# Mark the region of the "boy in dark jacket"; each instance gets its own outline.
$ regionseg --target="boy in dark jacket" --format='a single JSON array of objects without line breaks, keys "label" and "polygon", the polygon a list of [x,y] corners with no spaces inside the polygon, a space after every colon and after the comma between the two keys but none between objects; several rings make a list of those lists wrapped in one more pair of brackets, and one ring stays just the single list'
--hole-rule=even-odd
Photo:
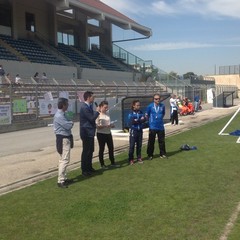
[{"label": "boy in dark jacket", "polygon": [[132,103],[132,111],[128,116],[129,124],[130,128],[129,142],[130,143],[129,150],[129,164],[132,165],[134,164],[134,150],[136,144],[136,148],[137,160],[139,163],[143,163],[141,156],[142,141],[143,135],[143,124],[146,120],[145,116],[144,115],[140,109],[140,101],[138,100],[134,100]]}]

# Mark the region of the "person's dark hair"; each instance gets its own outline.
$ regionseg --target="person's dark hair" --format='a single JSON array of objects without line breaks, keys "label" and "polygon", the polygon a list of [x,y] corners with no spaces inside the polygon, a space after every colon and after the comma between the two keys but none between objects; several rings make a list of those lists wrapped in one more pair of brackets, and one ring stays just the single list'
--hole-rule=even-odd
[{"label": "person's dark hair", "polygon": [[59,98],[58,101],[58,109],[64,109],[62,108],[68,104],[68,99],[64,98]]},{"label": "person's dark hair", "polygon": [[156,93],[156,95],[155,93],[153,97],[154,99],[157,95],[160,99],[160,94]]},{"label": "person's dark hair", "polygon": [[93,94],[94,93],[90,91],[86,91],[83,96],[85,102],[89,97],[91,97]]},{"label": "person's dark hair", "polygon": [[132,107],[131,105],[132,111],[134,109],[134,105],[139,102],[140,104],[140,101],[138,100],[133,100],[132,103]]},{"label": "person's dark hair", "polygon": [[99,107],[101,107],[105,105],[108,105],[108,101],[105,100],[103,101],[99,104]]},{"label": "person's dark hair", "polygon": [[37,77],[39,73],[37,71],[34,76],[35,77]]}]

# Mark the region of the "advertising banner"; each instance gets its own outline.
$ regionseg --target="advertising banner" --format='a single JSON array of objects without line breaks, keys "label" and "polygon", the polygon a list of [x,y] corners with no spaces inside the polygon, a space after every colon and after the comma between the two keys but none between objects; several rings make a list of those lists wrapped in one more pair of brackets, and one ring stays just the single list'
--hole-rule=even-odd
[{"label": "advertising banner", "polygon": [[[56,112],[58,108],[57,103],[58,103],[58,99],[48,100],[43,99],[39,99],[39,111],[40,115],[54,115]],[[76,113],[75,112],[75,100],[69,100],[68,112]]]},{"label": "advertising banner", "polygon": [[27,113],[27,103],[26,99],[14,99],[13,102],[13,113]]},{"label": "advertising banner", "polygon": [[11,105],[0,105],[0,125],[11,124]]}]

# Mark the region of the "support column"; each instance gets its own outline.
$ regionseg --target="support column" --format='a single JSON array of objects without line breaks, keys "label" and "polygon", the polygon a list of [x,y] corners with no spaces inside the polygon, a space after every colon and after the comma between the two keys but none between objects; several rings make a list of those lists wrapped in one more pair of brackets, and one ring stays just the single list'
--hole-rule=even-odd
[{"label": "support column", "polygon": [[56,47],[58,43],[57,34],[58,29],[57,24],[56,7],[54,5],[50,4],[48,4],[48,11],[49,15],[48,13],[49,20],[48,22],[49,26],[48,24],[49,30],[49,35],[48,33],[49,42],[55,45]]},{"label": "support column", "polygon": [[87,17],[80,12],[78,11],[76,11],[76,20],[78,20],[79,24],[78,23],[78,28],[74,30],[75,41],[75,45],[80,47],[81,48],[85,50],[88,50],[88,39],[87,22]]},{"label": "support column", "polygon": [[100,34],[100,49],[101,51],[106,53],[110,55],[112,55],[112,28],[111,23],[110,23],[106,21],[103,21],[100,23],[100,27],[105,30],[103,34]]},{"label": "support column", "polygon": [[12,0],[12,33],[11,33],[13,38],[16,39],[18,38],[18,15],[17,4],[17,0]]}]

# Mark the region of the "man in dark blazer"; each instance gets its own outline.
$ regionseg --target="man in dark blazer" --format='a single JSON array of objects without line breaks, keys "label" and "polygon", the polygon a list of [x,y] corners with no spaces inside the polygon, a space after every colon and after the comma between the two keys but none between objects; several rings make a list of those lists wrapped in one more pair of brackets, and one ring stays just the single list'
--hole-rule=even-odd
[{"label": "man in dark blazer", "polygon": [[80,137],[82,141],[82,147],[81,164],[82,174],[85,176],[90,176],[95,170],[92,166],[92,161],[94,149],[94,138],[96,130],[96,125],[95,121],[100,113],[98,111],[94,111],[93,108],[94,97],[93,92],[89,91],[86,91],[83,96],[85,102],[81,104],[80,111]]}]

